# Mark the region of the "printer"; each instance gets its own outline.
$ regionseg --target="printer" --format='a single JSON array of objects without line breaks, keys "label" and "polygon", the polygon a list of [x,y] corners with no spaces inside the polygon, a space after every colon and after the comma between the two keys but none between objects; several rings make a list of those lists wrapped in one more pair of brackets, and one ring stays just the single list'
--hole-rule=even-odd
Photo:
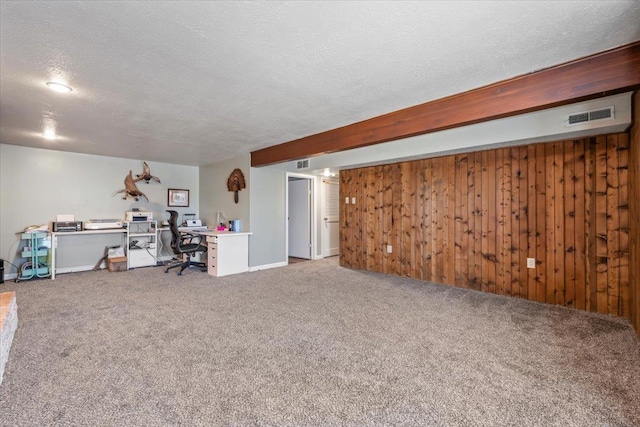
[{"label": "printer", "polygon": [[202,222],[200,219],[186,219],[185,222],[185,226],[188,227],[203,227]]},{"label": "printer", "polygon": [[125,222],[147,221],[153,221],[153,212],[135,211],[126,211],[125,214]]}]

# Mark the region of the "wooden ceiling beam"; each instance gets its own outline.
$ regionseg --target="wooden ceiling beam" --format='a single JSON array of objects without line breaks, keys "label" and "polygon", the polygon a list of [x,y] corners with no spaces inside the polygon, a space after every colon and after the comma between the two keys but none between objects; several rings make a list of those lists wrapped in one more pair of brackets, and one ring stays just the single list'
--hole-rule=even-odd
[{"label": "wooden ceiling beam", "polygon": [[640,88],[640,41],[618,48],[458,94],[400,110],[349,125],[251,152],[251,166],[256,167],[341,151],[390,141],[544,109]]}]

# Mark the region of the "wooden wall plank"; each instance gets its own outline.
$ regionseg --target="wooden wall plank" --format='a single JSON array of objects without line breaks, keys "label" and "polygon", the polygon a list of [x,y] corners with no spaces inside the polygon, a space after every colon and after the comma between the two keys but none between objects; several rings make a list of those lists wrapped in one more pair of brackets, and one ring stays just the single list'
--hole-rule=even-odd
[{"label": "wooden wall plank", "polygon": [[433,227],[433,249],[432,280],[438,283],[442,283],[443,273],[443,226],[444,212],[442,186],[443,165],[440,159],[435,159],[432,163],[432,216],[434,220]]},{"label": "wooden wall plank", "polygon": [[585,306],[588,311],[597,312],[597,283],[596,228],[596,174],[595,161],[597,142],[597,138],[590,138],[585,141],[585,237],[587,248],[586,290],[585,294],[586,298]]},{"label": "wooden wall plank", "polygon": [[564,175],[564,243],[565,247],[564,256],[564,266],[565,272],[564,276],[565,290],[565,305],[569,307],[575,306],[576,285],[575,238],[576,238],[575,231],[576,228],[575,221],[576,210],[575,212],[576,200],[575,187],[576,177],[575,168],[576,162],[573,141],[568,141],[563,144],[564,154],[564,161],[563,165]]},{"label": "wooden wall plank", "polygon": [[628,159],[629,229],[629,279],[630,283],[629,290],[630,307],[629,316],[631,322],[640,338],[640,197],[637,196],[640,194],[640,94],[637,90],[633,95],[632,108],[634,125],[631,129],[630,135]]},{"label": "wooden wall plank", "polygon": [[[376,191],[375,168],[373,167],[365,168],[366,190],[363,201],[367,205],[365,206],[366,214],[366,239],[364,243],[366,252],[366,270],[376,271],[375,250],[377,237],[376,232],[377,215],[376,203],[377,189]],[[344,200],[342,197],[340,203],[342,204]]]},{"label": "wooden wall plank", "polygon": [[433,246],[436,250],[436,261],[434,264],[436,268],[436,276],[435,281],[439,283],[445,283],[445,268],[448,263],[446,256],[445,230],[447,226],[446,213],[446,196],[447,173],[444,159],[439,159],[435,162],[434,169],[434,185],[437,195],[435,199],[439,202],[431,205],[437,209],[435,229],[436,227],[436,239]]},{"label": "wooden wall plank", "polygon": [[473,229],[474,249],[473,253],[474,265],[473,264],[475,281],[472,283],[473,289],[480,290],[482,289],[483,278],[481,262],[482,258],[482,249],[481,245],[482,241],[482,206],[481,202],[482,198],[482,152],[476,152],[474,156],[474,197],[473,204],[474,225]]},{"label": "wooden wall plank", "polygon": [[[338,257],[340,266],[347,267],[345,261],[346,247],[345,240],[349,234],[349,229],[346,225],[346,210],[343,205],[339,210],[339,220],[340,224],[339,237],[339,253]],[[339,197],[341,201],[341,205],[344,199],[346,190],[346,178],[350,172],[349,170],[344,170],[346,171],[341,172],[339,178]]]},{"label": "wooden wall plank", "polygon": [[510,218],[508,210],[509,205],[506,199],[506,169],[510,168],[506,163],[506,159],[505,155],[506,149],[496,149],[496,181],[497,201],[496,246],[497,258],[498,260],[496,268],[496,293],[499,295],[504,295],[507,281],[506,277],[506,273],[509,269],[506,261],[508,250],[507,246],[504,244],[506,236],[506,222],[510,222]]},{"label": "wooden wall plank", "polygon": [[489,217],[488,213],[489,207],[489,199],[488,195],[490,191],[489,186],[488,167],[489,169],[488,150],[481,151],[481,180],[480,217],[481,229],[480,233],[481,243],[481,269],[482,273],[481,288],[482,291],[489,292],[489,267],[490,263],[489,258],[489,238],[488,234],[489,226]]},{"label": "wooden wall plank", "polygon": [[510,250],[512,254],[511,265],[512,278],[511,283],[510,295],[518,297],[522,296],[521,293],[521,281],[522,277],[521,270],[523,267],[520,262],[521,214],[521,206],[520,199],[521,193],[520,188],[521,184],[520,171],[520,147],[513,147],[511,150],[511,168],[512,172],[511,176],[512,182],[511,205],[511,216],[512,220],[511,227],[511,243]]},{"label": "wooden wall plank", "polygon": [[400,252],[399,256],[400,260],[400,275],[407,277],[411,277],[411,270],[412,252],[414,248],[412,237],[411,219],[416,217],[414,204],[415,192],[414,177],[412,174],[412,169],[416,163],[413,162],[405,162],[400,164],[400,168],[401,190],[400,194],[401,234],[401,244],[398,249]]},{"label": "wooden wall plank", "polygon": [[475,204],[476,192],[475,188],[476,184],[476,178],[475,165],[476,167],[475,157],[477,153],[468,153],[467,171],[468,193],[467,213],[468,221],[468,246],[469,250],[468,257],[468,268],[467,266],[469,286],[472,289],[477,289],[477,281],[475,265],[475,255],[476,251],[475,244],[475,221],[476,217],[475,212]]},{"label": "wooden wall plank", "polygon": [[607,142],[606,136],[596,138],[595,167],[594,179],[595,179],[595,245],[596,257],[596,311],[600,313],[606,313],[608,308],[607,286],[608,276],[607,223]]},{"label": "wooden wall plank", "polygon": [[536,281],[537,285],[536,294],[536,301],[545,303],[546,299],[547,270],[546,255],[547,251],[546,246],[546,232],[547,228],[546,221],[546,211],[547,207],[546,202],[546,156],[545,145],[539,143],[535,148],[536,181],[535,185],[536,199],[535,243],[536,247]]},{"label": "wooden wall plank", "polygon": [[504,263],[506,268],[505,275],[505,280],[504,295],[511,295],[511,289],[513,278],[513,259],[514,253],[512,243],[512,237],[513,231],[512,227],[513,217],[513,213],[512,209],[513,203],[513,160],[510,148],[504,148],[504,165],[503,169],[505,176],[504,184],[505,191],[503,199],[506,216],[504,238],[503,244],[505,253]]},{"label": "wooden wall plank", "polygon": [[518,198],[519,202],[519,226],[518,265],[520,273],[519,282],[519,289],[518,294],[522,297],[531,299],[528,295],[528,274],[527,264],[529,235],[528,228],[528,169],[527,146],[522,146],[517,149],[519,165],[519,172],[518,176],[519,184],[519,194]]},{"label": "wooden wall plank", "polygon": [[468,232],[469,228],[468,223],[468,154],[460,154],[455,156],[455,257],[455,286],[464,288],[468,287],[468,253],[469,249],[468,242]]},{"label": "wooden wall plank", "polygon": [[546,252],[545,256],[546,270],[546,295],[545,302],[552,304],[556,304],[556,269],[554,252],[556,249],[555,245],[556,219],[553,207],[555,206],[555,143],[545,144],[545,170],[546,174],[545,181],[545,202],[547,207],[545,211],[546,235]]},{"label": "wooden wall plank", "polygon": [[496,293],[497,270],[497,246],[496,242],[497,214],[497,177],[496,150],[487,150],[487,168],[488,192],[484,195],[488,202],[487,213],[486,211],[488,225],[486,230],[487,242],[487,253],[484,255],[487,260],[487,292]]},{"label": "wooden wall plank", "polygon": [[419,279],[426,280],[424,276],[424,255],[426,251],[424,241],[425,218],[426,190],[426,180],[425,176],[426,162],[423,160],[416,161],[417,184],[418,190],[417,199],[417,212],[419,216],[416,220],[416,226],[418,229],[416,236],[416,252],[413,277]]},{"label": "wooden wall plank", "polygon": [[564,181],[564,172],[563,168],[564,158],[564,145],[561,141],[554,144],[555,159],[553,163],[554,167],[554,183],[555,187],[554,204],[555,228],[554,241],[554,254],[556,290],[556,304],[561,305],[565,305],[565,278],[564,271],[565,267],[564,260],[565,251],[564,240],[564,193],[563,189]]},{"label": "wooden wall plank", "polygon": [[[535,145],[527,145],[527,201],[527,257],[537,258],[536,245],[536,180],[537,176],[536,171],[536,149]],[[537,290],[538,291],[536,276],[537,267],[532,269],[527,268],[527,291],[528,299],[536,301],[538,300]]]},{"label": "wooden wall plank", "polygon": [[390,270],[391,274],[397,275],[401,273],[400,258],[400,254],[402,253],[400,232],[402,224],[401,219],[401,172],[399,163],[390,165],[391,195],[391,227],[389,244],[392,246],[392,251],[389,255],[390,263]]},{"label": "wooden wall plank", "polygon": [[564,160],[564,152],[563,148],[564,144],[557,141],[554,145],[554,158],[553,163],[554,189],[553,206],[554,226],[555,230],[554,235],[554,247],[553,251],[554,261],[555,292],[556,304],[564,305],[565,290],[564,261],[564,171],[562,167]]},{"label": "wooden wall plank", "polygon": [[619,313],[619,278],[620,256],[620,244],[619,235],[620,227],[619,204],[619,188],[618,135],[609,135],[607,138],[607,150],[606,193],[607,209],[606,213],[607,247],[608,276],[607,281],[607,313]]},{"label": "wooden wall plank", "polygon": [[424,261],[423,276],[425,280],[434,281],[434,274],[433,274],[435,259],[433,251],[433,242],[435,238],[435,233],[433,232],[435,221],[433,214],[432,206],[434,202],[433,196],[434,196],[433,180],[432,159],[426,159],[424,170],[425,188],[424,223],[423,235],[424,241]]},{"label": "wooden wall plank", "polygon": [[453,285],[455,284],[455,253],[454,249],[455,235],[455,156],[447,156],[441,159],[444,167],[443,174],[443,179],[442,198],[444,207],[443,212],[443,274],[442,283]]},{"label": "wooden wall plank", "polygon": [[629,163],[629,140],[628,135],[622,133],[619,137],[618,157],[619,189],[618,197],[619,215],[619,286],[620,316],[626,318],[630,318],[630,291],[629,287],[630,283],[629,272],[629,233],[630,229],[629,216],[629,181],[628,177]]},{"label": "wooden wall plank", "polygon": [[586,276],[587,264],[586,244],[588,240],[588,226],[586,222],[587,215],[585,201],[586,196],[585,179],[585,142],[582,140],[574,140],[574,147],[575,169],[574,191],[575,233],[574,241],[575,255],[575,277],[574,281],[575,293],[575,302],[574,306],[578,309],[584,310],[587,306],[586,301],[587,280]]},{"label": "wooden wall plank", "polygon": [[381,166],[375,166],[372,171],[373,173],[373,186],[372,190],[373,194],[372,205],[368,207],[374,210],[373,235],[372,247],[370,248],[373,252],[372,270],[378,272],[382,272],[382,249],[383,241],[382,230],[384,227],[384,219],[382,206],[383,200],[384,178]]},{"label": "wooden wall plank", "polygon": [[390,244],[392,238],[393,206],[392,207],[393,199],[393,177],[391,171],[391,165],[385,165],[382,167],[383,171],[382,176],[383,180],[382,205],[383,218],[382,227],[382,239],[381,243],[383,255],[383,264],[382,273],[391,274],[393,273],[391,255],[386,252],[386,245]]},{"label": "wooden wall plank", "polygon": [[365,268],[365,263],[363,257],[363,245],[358,244],[362,239],[362,226],[363,210],[362,212],[363,202],[362,197],[364,184],[363,179],[363,169],[358,169],[352,172],[355,174],[353,186],[352,195],[356,199],[356,203],[352,203],[353,217],[353,225],[354,229],[352,234],[353,238],[352,238],[353,268],[360,269]]}]

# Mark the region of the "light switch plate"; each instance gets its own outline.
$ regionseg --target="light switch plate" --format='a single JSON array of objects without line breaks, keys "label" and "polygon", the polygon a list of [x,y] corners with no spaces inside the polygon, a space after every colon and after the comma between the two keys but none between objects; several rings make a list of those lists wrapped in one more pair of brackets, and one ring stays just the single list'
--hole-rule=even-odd
[{"label": "light switch plate", "polygon": [[387,245],[386,248],[387,253],[391,254],[393,249],[392,246],[393,245]]},{"label": "light switch plate", "polygon": [[345,204],[349,204],[349,197],[345,197]]},{"label": "light switch plate", "polygon": [[356,198],[354,197],[352,197],[351,202],[353,204],[357,203],[356,202]]}]

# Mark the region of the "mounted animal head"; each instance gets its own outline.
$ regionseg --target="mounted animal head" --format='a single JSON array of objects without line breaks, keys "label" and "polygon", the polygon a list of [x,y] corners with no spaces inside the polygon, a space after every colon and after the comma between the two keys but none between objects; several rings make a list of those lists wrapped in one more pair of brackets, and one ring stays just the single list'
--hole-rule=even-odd
[{"label": "mounted animal head", "polygon": [[229,177],[227,183],[228,191],[234,192],[234,202],[238,204],[239,198],[238,192],[246,187],[245,179],[242,172],[239,168],[235,168]]}]

